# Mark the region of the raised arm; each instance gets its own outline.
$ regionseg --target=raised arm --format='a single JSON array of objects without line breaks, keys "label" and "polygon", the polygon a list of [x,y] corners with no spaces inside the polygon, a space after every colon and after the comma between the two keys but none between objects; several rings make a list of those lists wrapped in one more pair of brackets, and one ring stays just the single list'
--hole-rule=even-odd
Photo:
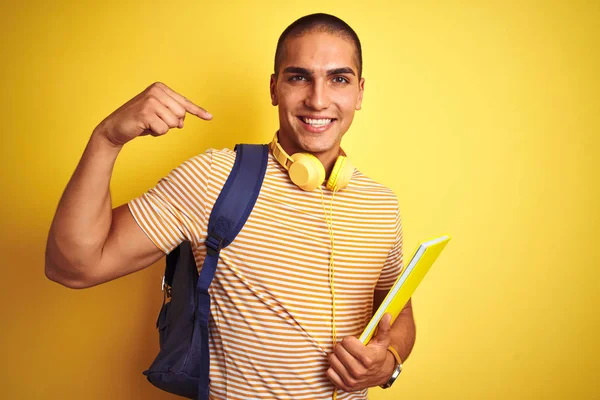
[{"label": "raised arm", "polygon": [[164,254],[145,234],[135,221],[126,203],[113,209],[110,192],[110,181],[115,162],[120,151],[125,144],[136,137],[145,135],[160,136],[166,134],[170,128],[183,128],[186,112],[208,121],[213,117],[207,112],[162,83],[154,83],[103,120],[94,130],[79,163],[60,200],[50,228],[46,247],[45,274],[51,280],[71,288],[85,288],[97,285],[143,269],[160,259]]}]

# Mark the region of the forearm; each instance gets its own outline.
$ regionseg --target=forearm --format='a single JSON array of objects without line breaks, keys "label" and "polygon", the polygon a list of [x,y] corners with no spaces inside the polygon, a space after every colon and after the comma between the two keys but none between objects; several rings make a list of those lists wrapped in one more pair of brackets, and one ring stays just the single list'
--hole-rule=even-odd
[{"label": "forearm", "polygon": [[122,146],[116,146],[98,134],[100,125],[91,136],[80,161],[65,189],[59,203],[49,232],[46,250],[46,274],[49,279],[74,285],[84,277],[86,269],[98,260],[110,229],[112,216],[112,203],[110,193],[110,181],[115,162]]},{"label": "forearm", "polygon": [[[389,335],[390,340],[389,345],[395,349],[403,362],[405,362],[411,352],[414,345],[416,334],[416,330],[412,310],[411,299],[398,316],[390,328]],[[381,385],[388,381],[394,369],[396,361],[390,351],[387,351],[385,361],[380,371],[379,377],[377,381],[377,385]]]},{"label": "forearm", "polygon": [[403,362],[408,358],[414,346],[416,335],[416,329],[412,307],[412,301],[411,298],[391,326],[390,335],[390,344],[398,353]]}]

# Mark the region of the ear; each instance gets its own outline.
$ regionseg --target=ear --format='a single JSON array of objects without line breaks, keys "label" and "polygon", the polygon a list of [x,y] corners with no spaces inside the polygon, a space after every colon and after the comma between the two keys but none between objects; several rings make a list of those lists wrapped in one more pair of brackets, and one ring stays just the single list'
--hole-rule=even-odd
[{"label": "ear", "polygon": [[362,77],[359,83],[359,94],[357,100],[356,106],[355,108],[356,110],[360,110],[362,106],[362,102],[364,90],[364,87],[365,79],[363,78]]},{"label": "ear", "polygon": [[276,92],[276,88],[277,80],[274,73],[273,75],[272,73],[270,80],[270,93],[272,104],[273,106],[277,106],[278,102]]}]

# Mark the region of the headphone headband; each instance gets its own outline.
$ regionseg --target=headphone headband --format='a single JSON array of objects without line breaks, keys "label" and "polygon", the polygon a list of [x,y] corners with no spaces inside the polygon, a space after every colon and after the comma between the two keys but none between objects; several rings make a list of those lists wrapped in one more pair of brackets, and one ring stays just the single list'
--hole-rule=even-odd
[{"label": "headphone headband", "polygon": [[274,157],[285,169],[289,171],[290,166],[292,165],[293,161],[289,155],[287,154],[278,141],[277,132],[274,137],[269,146],[272,152]]}]

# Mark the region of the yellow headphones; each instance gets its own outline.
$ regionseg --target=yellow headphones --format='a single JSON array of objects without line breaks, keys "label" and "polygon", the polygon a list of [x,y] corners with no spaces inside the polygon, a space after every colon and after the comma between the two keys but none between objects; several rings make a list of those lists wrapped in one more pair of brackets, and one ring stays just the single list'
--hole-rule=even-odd
[{"label": "yellow headphones", "polygon": [[[288,171],[291,181],[305,191],[313,191],[325,181],[325,170],[322,164],[317,157],[309,153],[296,153],[290,156],[286,153],[278,142],[277,134],[276,133],[270,145],[270,147],[275,159]],[[348,186],[354,171],[354,167],[346,156],[341,155],[337,158],[329,178],[325,186],[332,191],[338,191]]]}]

